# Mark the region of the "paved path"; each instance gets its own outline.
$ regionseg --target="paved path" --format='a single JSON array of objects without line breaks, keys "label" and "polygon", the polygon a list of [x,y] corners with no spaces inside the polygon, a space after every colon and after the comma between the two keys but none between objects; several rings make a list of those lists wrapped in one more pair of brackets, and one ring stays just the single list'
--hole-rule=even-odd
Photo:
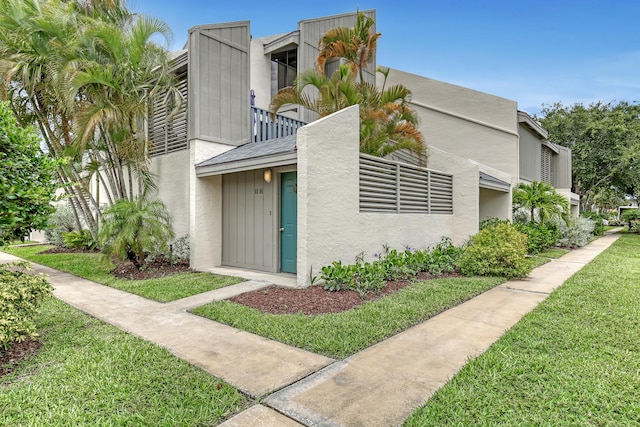
[{"label": "paved path", "polygon": [[[556,288],[613,243],[620,236],[606,235],[587,246],[576,250],[533,271],[528,279],[509,281],[423,323],[341,361],[337,361],[267,339],[187,313],[190,308],[270,285],[269,276],[252,277],[250,281],[165,304],[155,302],[42,266],[35,266],[36,270],[47,274],[57,297],[77,308],[129,332],[167,348],[177,356],[227,381],[252,397],[268,396],[262,401],[224,423],[226,427],[245,426],[370,426],[399,425],[419,406],[461,369],[468,359],[480,355],[507,330],[542,301]],[[0,252],[0,264],[16,258]]]}]

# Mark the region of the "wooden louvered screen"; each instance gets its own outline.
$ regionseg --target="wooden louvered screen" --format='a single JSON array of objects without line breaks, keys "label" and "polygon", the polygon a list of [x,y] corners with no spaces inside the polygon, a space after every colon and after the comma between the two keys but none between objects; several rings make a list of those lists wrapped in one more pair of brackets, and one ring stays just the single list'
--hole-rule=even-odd
[{"label": "wooden louvered screen", "polygon": [[360,154],[359,179],[359,204],[361,212],[417,213],[444,214],[453,214],[453,176],[423,168],[416,167],[363,154]]},{"label": "wooden louvered screen", "polygon": [[553,155],[552,150],[545,146],[542,146],[541,155],[541,181],[551,184],[553,184],[553,172],[552,163]]},{"label": "wooden louvered screen", "polygon": [[150,155],[154,156],[171,153],[177,151],[188,149],[187,134],[187,69],[185,68],[176,76],[178,81],[177,88],[182,98],[179,108],[175,109],[175,104],[167,100],[166,92],[160,94],[154,98],[149,115],[148,127],[151,144]]}]

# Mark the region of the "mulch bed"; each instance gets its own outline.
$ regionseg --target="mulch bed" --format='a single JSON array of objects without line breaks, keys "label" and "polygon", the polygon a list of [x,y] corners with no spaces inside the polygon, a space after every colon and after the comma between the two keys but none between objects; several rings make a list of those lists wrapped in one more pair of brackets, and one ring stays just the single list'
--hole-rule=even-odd
[{"label": "mulch bed", "polygon": [[37,353],[42,346],[40,341],[32,339],[27,339],[24,341],[14,343],[11,348],[0,352],[0,377],[7,375],[14,370],[21,361]]},{"label": "mulch bed", "polygon": [[39,252],[39,254],[49,254],[72,253],[98,253],[100,252],[96,250],[82,249],[70,249],[65,247],[59,246],[53,246],[52,248]]},{"label": "mulch bed", "polygon": [[[296,289],[273,286],[259,290],[245,293],[229,299],[230,301],[256,309],[266,313],[277,314],[290,314],[301,313],[308,315],[343,312],[356,307],[367,301],[376,300],[382,297],[398,291],[413,282],[408,280],[401,281],[389,281],[385,287],[378,293],[369,293],[363,300],[356,291],[348,291],[344,290],[332,292],[325,290],[322,285],[316,285],[300,289]],[[414,279],[422,281],[435,278],[427,273],[421,273]],[[461,275],[455,274],[444,275],[438,277],[457,277]]]},{"label": "mulch bed", "polygon": [[117,262],[116,267],[110,272],[116,277],[129,280],[142,280],[169,276],[175,274],[193,272],[190,268],[189,262],[187,261],[172,264],[168,259],[160,258],[152,262],[146,264],[144,268],[140,270],[130,261]]}]

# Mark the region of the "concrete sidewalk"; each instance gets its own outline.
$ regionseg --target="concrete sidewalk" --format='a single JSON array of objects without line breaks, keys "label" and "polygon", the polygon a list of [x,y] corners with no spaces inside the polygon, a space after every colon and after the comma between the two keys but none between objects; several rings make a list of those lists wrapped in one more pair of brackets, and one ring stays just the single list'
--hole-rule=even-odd
[{"label": "concrete sidewalk", "polygon": [[[527,279],[509,281],[427,321],[341,361],[337,361],[267,339],[187,313],[190,308],[270,285],[270,280],[290,280],[285,276],[257,276],[246,282],[169,303],[162,304],[42,266],[35,265],[35,270],[47,274],[57,297],[77,308],[124,330],[165,347],[181,358],[230,383],[242,391],[254,397],[268,396],[256,405],[225,422],[223,426],[348,426],[399,425],[465,365],[468,359],[479,355],[566,280],[614,242],[620,236],[608,234],[585,247],[573,251],[534,270]],[[0,263],[9,262],[18,258],[0,252]]]},{"label": "concrete sidewalk", "polygon": [[424,404],[430,396],[462,368],[469,358],[476,357],[482,353],[505,332],[542,301],[555,289],[614,242],[619,235],[606,235],[587,246],[573,251],[534,270],[528,279],[509,281],[423,323],[341,361],[335,363],[307,378],[266,398],[263,403],[308,426],[376,426],[399,425],[418,407]]},{"label": "concrete sidewalk", "polygon": [[[46,274],[50,283],[54,286],[54,296],[95,317],[170,350],[175,355],[226,381],[252,397],[259,397],[297,381],[331,363],[332,359],[299,349],[190,314],[185,310],[271,285],[265,281],[249,281],[169,303],[160,303],[80,278],[71,274],[34,264],[34,270]],[[10,262],[19,258],[0,252],[0,263]]]}]

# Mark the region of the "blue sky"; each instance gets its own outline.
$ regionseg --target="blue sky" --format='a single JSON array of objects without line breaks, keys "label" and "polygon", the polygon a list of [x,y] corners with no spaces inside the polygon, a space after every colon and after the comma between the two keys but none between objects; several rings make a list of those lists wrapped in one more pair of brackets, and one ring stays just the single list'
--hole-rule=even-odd
[{"label": "blue sky", "polygon": [[281,1],[277,0],[246,1],[190,0],[128,0],[130,10],[158,17],[168,23],[175,34],[170,47],[177,50],[184,45],[189,27],[201,24],[251,20],[251,34],[255,37],[294,31],[299,20],[368,9],[377,9],[377,30],[383,34],[378,45],[378,64],[471,88],[517,101],[520,109],[538,114],[542,104],[605,101],[640,101],[640,0],[541,0],[535,1],[501,0],[388,0],[384,1],[368,0]]}]

